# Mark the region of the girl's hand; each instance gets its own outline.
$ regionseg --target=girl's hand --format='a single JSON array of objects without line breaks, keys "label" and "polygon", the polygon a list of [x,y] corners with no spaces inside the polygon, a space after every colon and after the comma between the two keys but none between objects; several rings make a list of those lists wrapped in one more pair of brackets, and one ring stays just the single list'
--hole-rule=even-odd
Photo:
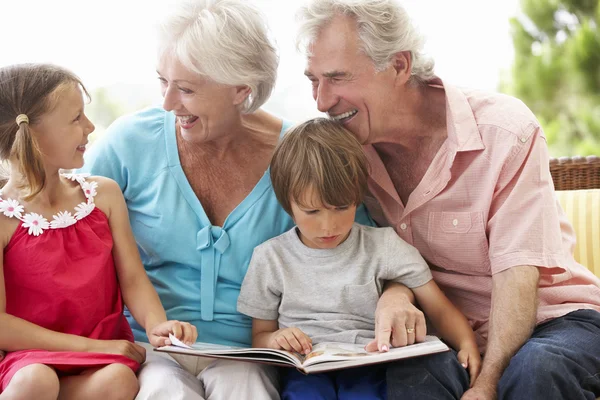
[{"label": "girl's hand", "polygon": [[146,352],[145,348],[135,343],[125,340],[93,340],[94,344],[89,350],[89,352],[122,355],[135,361],[141,364],[146,360]]},{"label": "girl's hand", "polygon": [[468,369],[470,377],[470,387],[472,388],[480,372],[481,368],[481,356],[477,347],[475,344],[471,344],[462,347],[456,356],[463,367]]},{"label": "girl's hand", "polygon": [[168,337],[170,333],[186,344],[191,345],[196,341],[198,335],[196,327],[190,323],[171,320],[156,325],[146,332],[150,343],[155,347],[160,347],[172,344]]},{"label": "girl's hand", "polygon": [[281,349],[302,354],[309,354],[312,349],[312,340],[304,332],[297,328],[286,328],[284,329],[280,329],[272,333],[269,343],[269,347],[275,349]]}]

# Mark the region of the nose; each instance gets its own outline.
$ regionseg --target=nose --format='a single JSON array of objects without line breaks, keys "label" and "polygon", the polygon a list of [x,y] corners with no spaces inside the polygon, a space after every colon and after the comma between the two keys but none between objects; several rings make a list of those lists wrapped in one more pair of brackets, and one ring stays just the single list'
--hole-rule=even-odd
[{"label": "nose", "polygon": [[95,126],[87,116],[85,116],[87,123],[86,129],[84,131],[86,136],[90,134],[95,131]]},{"label": "nose", "polygon": [[163,109],[166,111],[172,111],[176,108],[178,100],[177,95],[170,87],[168,87],[164,90],[163,97],[164,95],[163,102]]},{"label": "nose", "polygon": [[317,107],[319,111],[324,113],[330,110],[338,101],[337,96],[333,93],[331,88],[327,81],[322,81],[318,86],[315,91],[315,99],[317,103]]},{"label": "nose", "polygon": [[325,234],[325,236],[329,236],[335,231],[337,224],[336,218],[333,212],[327,211],[329,212],[326,212],[321,221],[321,228],[322,230]]}]

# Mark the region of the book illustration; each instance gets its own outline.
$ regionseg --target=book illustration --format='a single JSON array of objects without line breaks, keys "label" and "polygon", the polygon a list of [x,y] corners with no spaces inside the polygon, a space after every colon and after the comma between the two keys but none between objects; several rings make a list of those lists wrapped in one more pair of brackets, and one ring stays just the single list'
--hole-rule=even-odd
[{"label": "book illustration", "polygon": [[362,345],[331,342],[325,342],[314,345],[312,352],[305,356],[297,353],[280,350],[264,348],[247,348],[198,342],[190,346],[183,343],[171,335],[170,339],[173,345],[154,349],[155,351],[213,358],[220,358],[251,362],[258,362],[277,365],[284,367],[294,367],[304,373],[313,373],[379,363],[387,362],[441,352],[449,350],[448,346],[435,336],[427,336],[424,342],[403,347],[393,348],[386,352],[367,352]]}]

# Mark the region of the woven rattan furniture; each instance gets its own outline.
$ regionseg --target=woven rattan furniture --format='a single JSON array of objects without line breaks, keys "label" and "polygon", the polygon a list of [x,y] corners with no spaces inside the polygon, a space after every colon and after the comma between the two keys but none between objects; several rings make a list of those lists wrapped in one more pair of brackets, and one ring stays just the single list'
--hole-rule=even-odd
[{"label": "woven rattan furniture", "polygon": [[583,157],[578,156],[569,158],[571,157],[552,158],[550,161],[550,170],[556,190],[576,190],[600,188],[600,157],[596,156]]}]

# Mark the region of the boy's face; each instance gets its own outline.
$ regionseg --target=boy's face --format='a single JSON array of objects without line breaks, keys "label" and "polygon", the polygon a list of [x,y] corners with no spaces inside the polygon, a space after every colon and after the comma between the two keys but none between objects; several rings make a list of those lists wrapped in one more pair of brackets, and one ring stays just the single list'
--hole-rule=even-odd
[{"label": "boy's face", "polygon": [[300,205],[292,200],[291,205],[294,220],[300,233],[300,238],[303,243],[310,248],[323,249],[328,249],[335,248],[345,240],[348,236],[354,223],[356,210],[356,205],[352,204],[344,207],[335,207],[322,204],[319,196],[314,190],[310,189],[304,192],[302,197],[299,201]]}]

